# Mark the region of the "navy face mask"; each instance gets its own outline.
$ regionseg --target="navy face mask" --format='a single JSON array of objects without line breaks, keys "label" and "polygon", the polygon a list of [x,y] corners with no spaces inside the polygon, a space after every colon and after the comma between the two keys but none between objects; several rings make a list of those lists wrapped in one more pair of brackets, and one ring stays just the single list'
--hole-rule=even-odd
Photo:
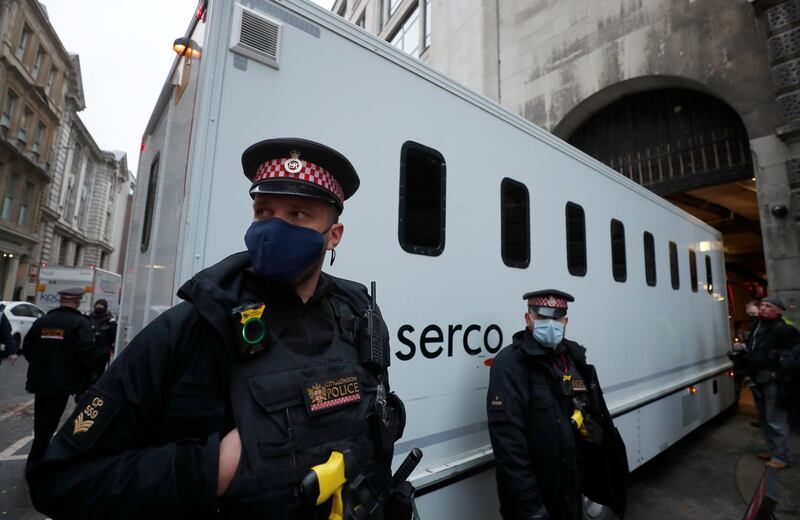
[{"label": "navy face mask", "polygon": [[324,251],[325,242],[322,234],[313,229],[292,225],[278,218],[273,218],[269,220],[253,222],[245,234],[245,242],[250,255],[253,268],[260,274],[269,280],[279,284],[287,285],[296,280],[320,259]]}]

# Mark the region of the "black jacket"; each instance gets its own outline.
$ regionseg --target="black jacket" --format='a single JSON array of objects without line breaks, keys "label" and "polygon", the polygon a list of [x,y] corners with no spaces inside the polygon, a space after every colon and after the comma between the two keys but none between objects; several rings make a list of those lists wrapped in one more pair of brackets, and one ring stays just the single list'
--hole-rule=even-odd
[{"label": "black jacket", "polygon": [[[27,476],[35,508],[57,519],[185,518],[195,520],[218,517],[216,494],[220,439],[235,426],[229,399],[231,369],[235,360],[235,347],[229,319],[230,310],[252,291],[249,254],[238,253],[195,275],[177,294],[186,301],[164,312],[131,341],[90,391],[81,406],[55,437],[43,461],[28,470]],[[294,348],[311,352],[325,342],[325,315],[320,309],[330,308],[324,292],[342,284],[358,285],[323,274],[316,292],[306,306],[291,294],[263,295],[273,318],[282,322],[286,329],[273,331]],[[93,424],[86,426],[86,418],[90,416]]]},{"label": "black jacket", "polygon": [[578,514],[573,505],[579,502],[581,493],[598,503],[610,506],[621,518],[625,508],[624,478],[627,473],[627,461],[624,445],[614,426],[602,396],[594,368],[586,363],[585,348],[567,339],[559,346],[583,376],[590,391],[596,421],[600,424],[604,433],[600,445],[587,443],[575,432],[565,411],[552,369],[553,353],[536,342],[528,330],[515,333],[513,343],[500,351],[492,365],[487,400],[489,431],[496,463],[498,493],[504,519],[530,519],[544,504],[547,508],[551,519],[570,518]]},{"label": "black jacket", "polygon": [[780,358],[788,353],[796,345],[800,342],[800,331],[792,326],[787,324],[781,319],[773,320],[760,320],[749,337],[746,346],[749,353],[747,357],[747,366],[750,373],[758,383],[765,383],[769,376],[764,374],[777,370]]},{"label": "black jacket", "polygon": [[76,309],[68,307],[57,307],[35,321],[26,335],[24,343],[25,347],[23,353],[29,364],[27,375],[26,391],[34,393],[47,395],[82,394],[89,385],[98,354],[95,348],[93,334],[88,319]]},{"label": "black jacket", "polygon": [[12,335],[12,328],[10,322],[3,312],[4,306],[0,305],[0,342],[6,347],[0,354],[0,359],[13,355],[18,353],[18,346]]}]

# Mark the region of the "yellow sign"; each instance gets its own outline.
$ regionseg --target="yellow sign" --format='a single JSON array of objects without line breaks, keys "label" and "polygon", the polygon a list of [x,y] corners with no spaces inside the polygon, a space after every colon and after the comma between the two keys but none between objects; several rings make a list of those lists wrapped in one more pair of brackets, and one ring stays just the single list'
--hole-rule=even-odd
[{"label": "yellow sign", "polygon": [[241,323],[244,324],[251,319],[257,318],[261,318],[265,309],[265,305],[263,303],[261,306],[255,309],[246,310],[241,312]]}]

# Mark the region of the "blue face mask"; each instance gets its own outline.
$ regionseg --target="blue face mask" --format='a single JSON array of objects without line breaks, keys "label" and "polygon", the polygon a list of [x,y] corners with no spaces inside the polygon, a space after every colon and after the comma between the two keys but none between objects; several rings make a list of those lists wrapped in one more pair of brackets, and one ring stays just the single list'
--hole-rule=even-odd
[{"label": "blue face mask", "polygon": [[278,218],[273,218],[269,220],[253,222],[245,234],[245,242],[250,255],[253,268],[260,274],[269,280],[279,284],[287,285],[295,281],[300,277],[312,266],[321,259],[324,252],[325,241],[322,234],[313,229],[292,225]]},{"label": "blue face mask", "polygon": [[540,344],[548,348],[554,348],[564,339],[564,325],[557,321],[550,319],[544,320],[534,320],[533,336]]}]

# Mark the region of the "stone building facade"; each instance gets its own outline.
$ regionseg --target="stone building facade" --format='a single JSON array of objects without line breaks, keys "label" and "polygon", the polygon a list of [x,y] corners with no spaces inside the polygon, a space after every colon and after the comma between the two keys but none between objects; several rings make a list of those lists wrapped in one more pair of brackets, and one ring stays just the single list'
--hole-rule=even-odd
[{"label": "stone building facade", "polygon": [[33,299],[38,268],[44,265],[92,266],[116,269],[117,261],[112,256],[121,239],[125,213],[118,211],[117,205],[128,205],[129,175],[125,154],[101,151],[77,114],[85,105],[78,56],[68,54],[48,19],[46,7],[36,0],[0,0],[0,198],[0,297],[4,300]]},{"label": "stone building facade", "polygon": [[118,204],[126,204],[129,184],[126,154],[108,152],[100,149],[77,114],[85,108],[81,77],[79,56],[71,56],[72,65],[63,114],[57,137],[57,152],[54,163],[52,181],[47,187],[42,200],[41,253],[41,265],[91,266],[114,270],[117,266],[111,261],[120,232],[117,228]]},{"label": "stone building facade", "polygon": [[800,0],[428,0],[336,0],[332,10],[566,140],[722,231],[729,277],[728,296],[741,308],[751,296],[759,296],[764,285],[788,303],[790,318],[800,320],[800,96]]},{"label": "stone building facade", "polygon": [[58,123],[64,110],[64,91],[71,61],[38,1],[32,0],[0,0],[0,111],[0,192],[2,199],[0,206],[0,295],[3,300],[24,299],[29,288],[28,279],[35,273],[39,258],[41,242],[38,232],[41,195],[51,179]]}]

